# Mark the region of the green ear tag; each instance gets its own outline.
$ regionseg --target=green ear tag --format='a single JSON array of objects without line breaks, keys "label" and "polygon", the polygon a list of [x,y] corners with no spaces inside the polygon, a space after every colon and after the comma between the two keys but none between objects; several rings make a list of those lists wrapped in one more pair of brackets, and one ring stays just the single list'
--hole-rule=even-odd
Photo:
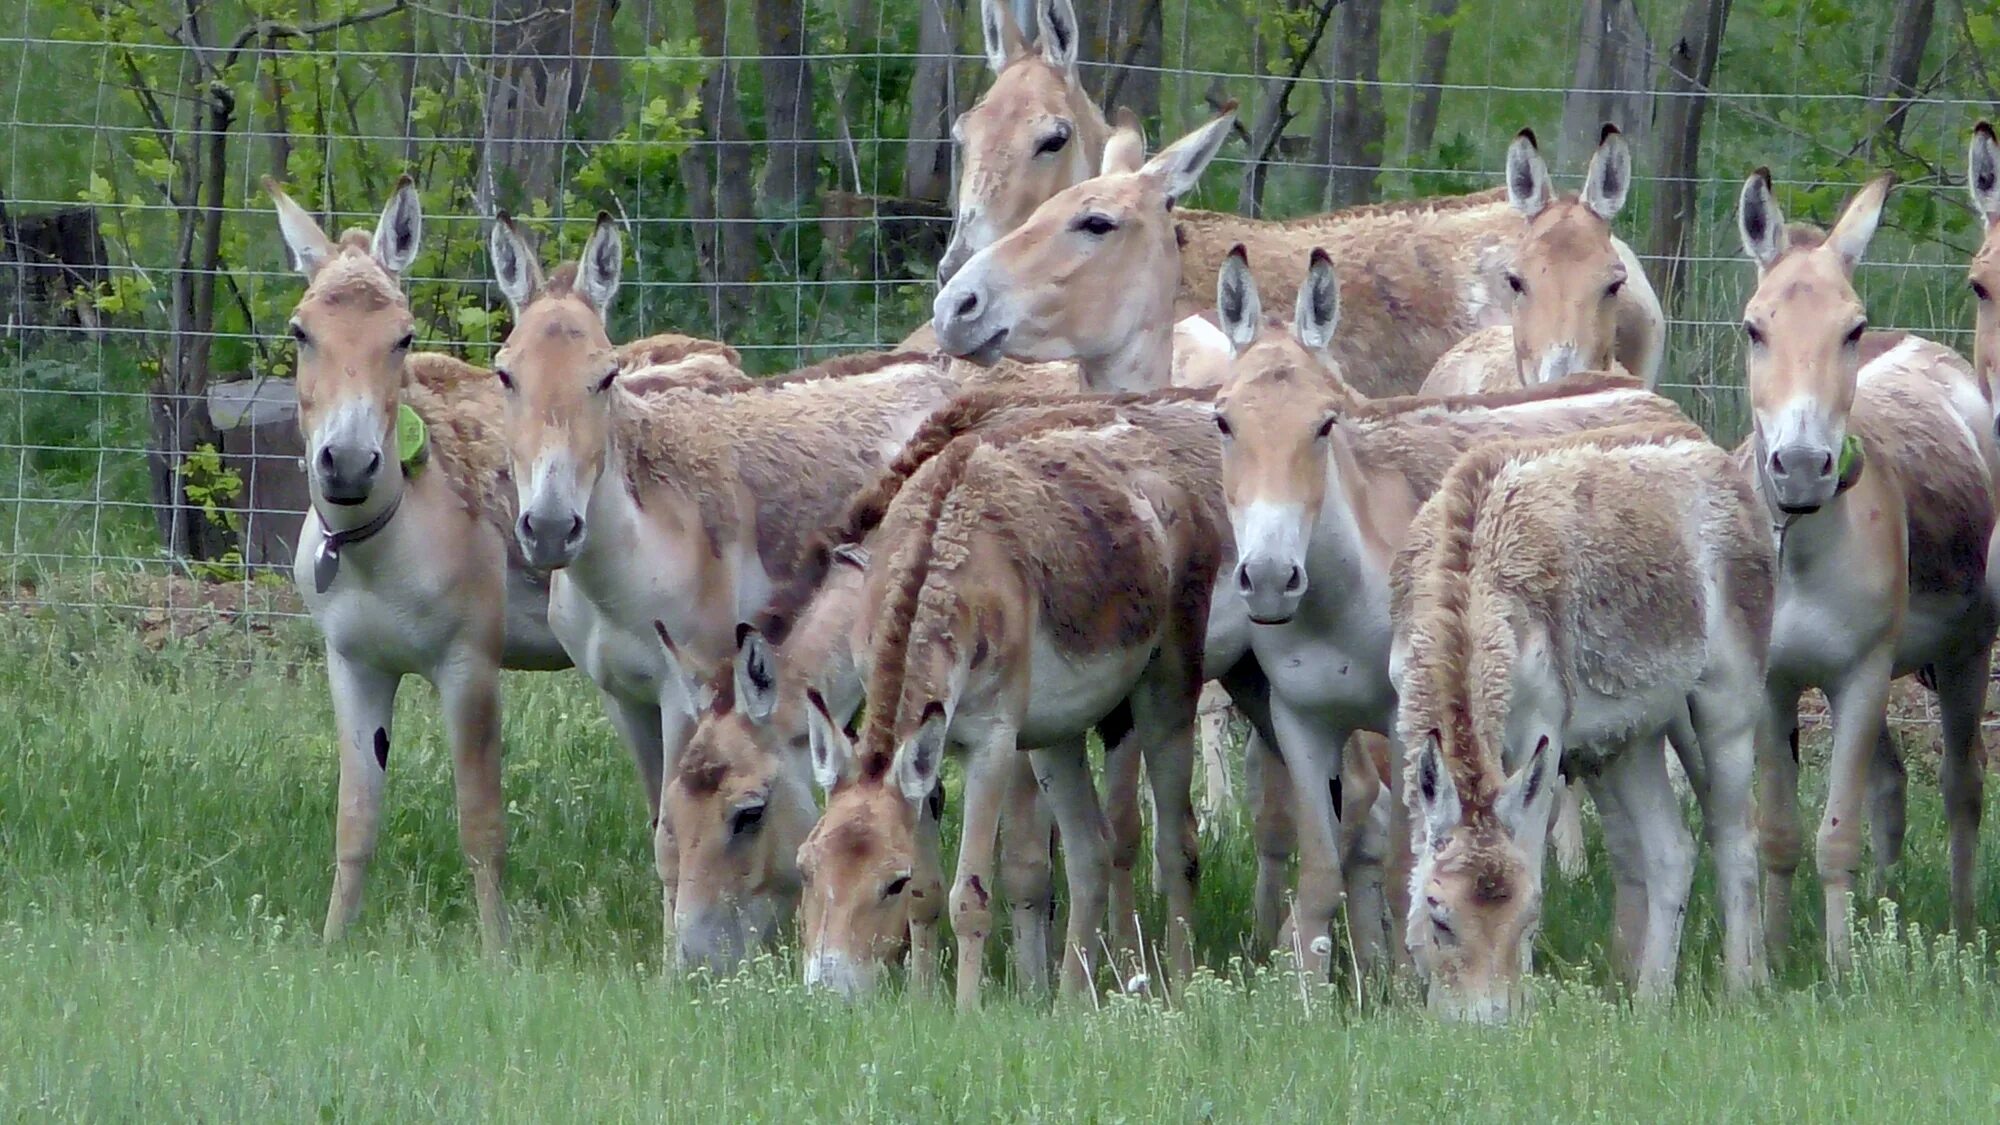
[{"label": "green ear tag", "polygon": [[1846,481],[1862,453],[1861,442],[1857,435],[1849,433],[1844,438],[1837,466],[1837,480]]},{"label": "green ear tag", "polygon": [[409,404],[399,404],[396,429],[399,460],[404,467],[412,472],[427,462],[429,454],[427,428],[423,420]]}]

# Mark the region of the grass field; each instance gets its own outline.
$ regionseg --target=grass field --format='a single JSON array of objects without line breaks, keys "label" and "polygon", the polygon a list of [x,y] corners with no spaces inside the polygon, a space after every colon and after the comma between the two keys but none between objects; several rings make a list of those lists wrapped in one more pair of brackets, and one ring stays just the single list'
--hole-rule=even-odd
[{"label": "grass field", "polygon": [[[1735,1003],[1716,992],[1717,931],[1705,885],[1689,921],[1681,1000],[1663,1009],[1635,1009],[1610,985],[1604,950],[1608,893],[1600,855],[1588,880],[1552,887],[1536,1014],[1503,1032],[1436,1025],[1411,1002],[1358,1001],[1338,985],[1302,991],[1289,975],[1245,968],[1242,953],[1251,858],[1241,830],[1206,844],[1201,945],[1212,972],[1169,1003],[1109,998],[1097,1009],[1062,1008],[1000,988],[986,1011],[963,1018],[938,999],[892,995],[852,1008],[803,992],[782,955],[731,981],[672,981],[658,973],[658,916],[642,809],[627,763],[578,676],[515,676],[506,684],[511,900],[518,950],[508,965],[481,961],[450,808],[449,766],[423,685],[407,686],[391,768],[389,808],[359,936],[333,951],[316,940],[329,882],[333,763],[322,736],[329,709],[309,638],[293,623],[253,636],[221,629],[195,643],[141,643],[130,626],[96,617],[0,610],[0,1119],[184,1118],[265,1120],[882,1118],[1131,1121],[1263,1118],[1777,1120],[1879,1119],[1907,1113],[1989,1120],[2000,1110],[2000,994],[1991,953],[1924,937],[1945,917],[1939,817],[1924,747],[1912,747],[1914,810],[1900,926],[1875,907],[1853,976],[1828,982],[1815,965],[1809,917],[1772,993]],[[1985,920],[2000,881],[1987,848]]]}]

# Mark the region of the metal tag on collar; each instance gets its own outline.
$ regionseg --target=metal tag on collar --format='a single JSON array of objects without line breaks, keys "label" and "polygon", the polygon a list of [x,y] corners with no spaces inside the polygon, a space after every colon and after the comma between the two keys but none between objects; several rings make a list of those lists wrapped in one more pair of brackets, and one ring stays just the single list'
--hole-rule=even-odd
[{"label": "metal tag on collar", "polygon": [[314,555],[313,570],[314,584],[316,592],[323,595],[328,591],[338,571],[340,562],[339,549],[330,535],[324,535]]}]

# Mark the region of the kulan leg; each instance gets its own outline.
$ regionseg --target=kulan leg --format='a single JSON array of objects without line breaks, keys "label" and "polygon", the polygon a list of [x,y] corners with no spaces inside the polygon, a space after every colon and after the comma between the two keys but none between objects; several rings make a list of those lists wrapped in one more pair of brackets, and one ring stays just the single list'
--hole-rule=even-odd
[{"label": "kulan leg", "polygon": [[1184,982],[1193,974],[1194,961],[1192,929],[1199,872],[1198,844],[1192,814],[1192,780],[1194,765],[1195,696],[1177,689],[1188,677],[1169,667],[1160,678],[1164,683],[1146,685],[1134,698],[1135,729],[1141,738],[1156,816],[1154,827],[1154,860],[1167,901],[1166,950],[1175,981]]},{"label": "kulan leg", "polygon": [[1010,733],[972,751],[966,761],[964,808],[957,870],[950,895],[950,917],[957,948],[956,999],[961,1011],[978,1008],[983,977],[985,944],[992,932],[993,914],[991,907],[996,842],[1002,809],[1013,786],[1013,771],[1019,764],[1015,740]]},{"label": "kulan leg", "polygon": [[1868,799],[1871,845],[1874,861],[1874,878],[1871,892],[1872,898],[1893,897],[1896,892],[1895,872],[1903,853],[1907,822],[1907,795],[1908,777],[1903,758],[1886,721],[1881,726],[1870,770]]},{"label": "kulan leg", "polygon": [[394,701],[400,676],[345,658],[330,648],[327,653],[328,675],[336,720],[339,774],[335,837],[336,862],[335,875],[323,935],[327,943],[341,940],[360,913],[367,868],[375,850],[382,810],[383,787],[390,749]]},{"label": "kulan leg", "polygon": [[1388,802],[1392,800],[1383,776],[1387,761],[1386,737],[1359,731],[1350,740],[1342,760],[1340,823],[1342,870],[1347,893],[1348,927],[1358,968],[1369,975],[1384,966],[1388,937],[1387,903],[1384,894],[1384,867],[1388,842]]},{"label": "kulan leg", "polygon": [[1745,696],[1731,684],[1692,700],[1705,765],[1698,787],[1705,833],[1713,856],[1724,935],[1726,980],[1732,991],[1741,991],[1768,983],[1768,971],[1758,891],[1760,867],[1752,806],[1756,761],[1756,734],[1763,721],[1760,695]]},{"label": "kulan leg", "polygon": [[1339,772],[1341,750],[1349,731],[1327,730],[1275,699],[1272,708],[1273,723],[1292,784],[1300,854],[1298,894],[1293,908],[1301,970],[1314,980],[1326,980],[1333,953],[1333,924],[1342,904],[1344,889],[1339,860],[1339,828],[1332,801],[1333,783]]},{"label": "kulan leg", "polygon": [[648,806],[649,823],[657,823],[664,791],[661,709],[654,702],[634,702],[600,690],[601,701],[614,729],[630,754]]},{"label": "kulan leg", "polygon": [[1671,996],[1675,985],[1680,938],[1693,879],[1696,851],[1656,739],[1645,739],[1625,746],[1605,767],[1605,783],[1617,793],[1617,806],[1636,838],[1645,887],[1646,905],[1645,931],[1637,962],[1636,991],[1641,1000],[1660,1000]]},{"label": "kulan leg", "polygon": [[1002,819],[1001,888],[1010,910],[1012,953],[1022,984],[1038,993],[1046,991],[1051,982],[1051,958],[1055,907],[1052,857],[1053,815],[1037,787],[1029,755],[1016,751],[1005,768],[1007,789]]},{"label": "kulan leg", "polygon": [[[675,928],[678,876],[678,856],[677,843],[668,817],[656,815],[654,819],[655,865],[662,887],[664,964],[673,965],[676,945]],[[693,728],[695,715],[691,707],[678,697],[678,690],[669,688],[658,710],[661,754],[661,778],[671,778],[677,766],[678,756]],[[655,809],[664,807],[664,788],[654,795]]]},{"label": "kulan leg", "polygon": [[1611,945],[1614,963],[1628,984],[1636,983],[1638,962],[1645,937],[1647,910],[1646,888],[1642,846],[1631,817],[1621,808],[1619,793],[1601,773],[1592,773],[1584,779],[1598,810],[1606,852],[1612,870],[1614,889],[1614,909]]},{"label": "kulan leg", "polygon": [[1991,658],[1991,647],[1983,645],[1963,660],[1935,665],[1943,742],[1940,782],[1949,833],[1950,889],[1953,925],[1963,939],[1971,936],[1976,925],[1976,877],[1977,841],[1983,805],[1984,756],[1980,726]]},{"label": "kulan leg", "polygon": [[1833,725],[1833,746],[1828,769],[1828,795],[1816,838],[1816,862],[1824,896],[1824,926],[1828,964],[1838,972],[1851,966],[1851,936],[1848,923],[1857,872],[1862,864],[1863,814],[1875,756],[1884,721],[1894,653],[1887,646],[1852,668],[1839,683],[1827,687]]},{"label": "kulan leg", "polygon": [[1764,930],[1769,952],[1780,956],[1789,946],[1792,916],[1792,883],[1803,852],[1802,832],[1797,798],[1800,767],[1798,742],[1797,691],[1773,683],[1766,692],[1766,712],[1758,736],[1758,789],[1757,820],[1764,873]]},{"label": "kulan leg", "polygon": [[1134,869],[1141,851],[1143,835],[1140,789],[1142,746],[1129,723],[1129,713],[1120,738],[1105,741],[1104,790],[1109,833],[1108,930],[1112,952],[1121,972],[1133,972],[1140,962],[1142,945]]},{"label": "kulan leg", "polygon": [[1063,964],[1062,993],[1074,999],[1094,990],[1095,970],[1103,931],[1110,866],[1107,824],[1099,805],[1086,758],[1070,746],[1030,751],[1036,776],[1051,805],[1061,833],[1069,892],[1069,914]]},{"label": "kulan leg", "polygon": [[1253,907],[1253,935],[1259,955],[1276,948],[1283,948],[1289,943],[1287,899],[1290,889],[1289,864],[1298,844],[1290,775],[1276,749],[1261,737],[1253,735],[1244,749],[1246,785],[1252,800],[1253,837],[1257,853]]},{"label": "kulan leg", "polygon": [[509,925],[503,898],[506,840],[498,666],[496,661],[482,654],[466,654],[441,669],[436,681],[453,756],[460,840],[472,874],[483,942],[488,955],[503,953],[509,942]]}]

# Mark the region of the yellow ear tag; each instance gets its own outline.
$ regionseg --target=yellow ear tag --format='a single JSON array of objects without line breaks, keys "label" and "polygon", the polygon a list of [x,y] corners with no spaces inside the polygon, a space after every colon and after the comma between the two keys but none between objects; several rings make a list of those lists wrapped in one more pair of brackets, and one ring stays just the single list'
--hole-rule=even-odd
[{"label": "yellow ear tag", "polygon": [[399,460],[406,470],[413,473],[427,463],[429,454],[427,427],[423,420],[412,407],[405,403],[399,404],[396,430]]}]

